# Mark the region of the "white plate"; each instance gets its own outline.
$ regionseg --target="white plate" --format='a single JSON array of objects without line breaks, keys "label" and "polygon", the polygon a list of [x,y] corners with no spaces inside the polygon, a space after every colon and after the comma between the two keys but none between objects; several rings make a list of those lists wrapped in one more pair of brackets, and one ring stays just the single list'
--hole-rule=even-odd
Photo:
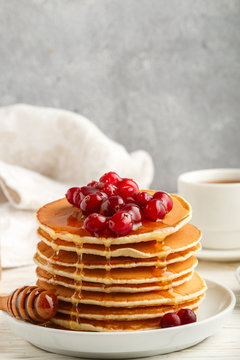
[{"label": "white plate", "polygon": [[237,279],[240,285],[240,268],[239,266],[236,270],[235,274]]},{"label": "white plate", "polygon": [[228,250],[218,250],[206,249],[202,248],[200,252],[196,254],[196,257],[201,260],[214,261],[228,262],[232,262],[240,260],[240,249]]},{"label": "white plate", "polygon": [[215,282],[209,280],[206,281],[208,288],[205,300],[200,306],[198,314],[198,322],[177,327],[153,330],[125,332],[81,332],[47,328],[35,325],[19,320],[17,320],[6,314],[5,315],[12,330],[15,334],[23,338],[38,347],[51,352],[72,356],[91,358],[117,359],[151,356],[161,354],[168,353],[187,348],[200,342],[220,329],[224,325],[235,305],[235,297],[232,291]]}]

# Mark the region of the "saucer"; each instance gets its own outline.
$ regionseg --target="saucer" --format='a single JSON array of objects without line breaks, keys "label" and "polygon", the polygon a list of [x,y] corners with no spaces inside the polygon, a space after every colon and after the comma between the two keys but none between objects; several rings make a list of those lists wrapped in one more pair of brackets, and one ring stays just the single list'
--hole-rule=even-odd
[{"label": "saucer", "polygon": [[240,285],[240,267],[238,267],[235,272],[236,277]]},{"label": "saucer", "polygon": [[232,262],[240,260],[240,249],[226,250],[218,250],[208,249],[202,248],[200,252],[197,254],[196,255],[197,258],[201,260],[213,261],[228,262]]},{"label": "saucer", "polygon": [[39,348],[55,353],[71,356],[76,356],[86,358],[111,359],[122,359],[151,356],[169,353],[190,347],[202,341],[217,332],[227,321],[235,305],[236,300],[232,291],[220,284],[206,279],[208,289],[206,293],[206,297],[201,304],[197,313],[198,321],[194,323],[170,328],[140,331],[114,332],[88,332],[64,330],[44,327],[25,322],[14,318],[7,314],[4,314],[13,332],[17,335],[28,341]]}]

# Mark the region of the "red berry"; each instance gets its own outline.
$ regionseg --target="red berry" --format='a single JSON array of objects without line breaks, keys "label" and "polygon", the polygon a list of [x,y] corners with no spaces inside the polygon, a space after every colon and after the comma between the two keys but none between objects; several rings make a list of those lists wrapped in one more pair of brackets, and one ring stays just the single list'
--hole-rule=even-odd
[{"label": "red berry", "polygon": [[145,217],[149,220],[154,221],[158,220],[163,219],[166,213],[166,210],[163,204],[160,200],[156,199],[153,199],[149,201],[143,210],[143,213]]},{"label": "red berry", "polygon": [[[88,186],[84,186],[80,188],[79,189],[80,202],[81,204],[81,202],[84,198],[84,197],[88,195],[97,193],[102,195],[103,197],[104,193],[103,195],[99,190],[94,187]],[[78,205],[80,206],[80,204]]]},{"label": "red berry", "polygon": [[117,187],[109,183],[105,183],[101,182],[102,183],[97,183],[99,184],[95,187],[98,189],[102,192],[103,192],[109,197],[115,195],[117,195],[118,189]]},{"label": "red berry", "polygon": [[136,191],[133,187],[129,186],[123,186],[125,187],[120,187],[118,191],[119,194],[124,200],[128,198],[133,198],[134,195]]},{"label": "red berry", "polygon": [[156,192],[153,196],[154,199],[157,199],[162,201],[166,209],[166,212],[168,212],[172,210],[173,205],[173,201],[171,197],[167,193],[159,191],[160,192]]},{"label": "red berry", "polygon": [[80,205],[81,211],[82,209],[83,214],[90,214],[94,212],[98,212],[100,209],[103,199],[103,195],[99,192],[95,193],[92,193],[86,196],[85,196]]},{"label": "red berry", "polygon": [[137,184],[134,180],[126,178],[122,179],[122,180],[119,185],[119,189],[120,188],[128,186],[131,187],[135,189],[136,192],[137,190],[138,192],[139,188]]},{"label": "red berry", "polygon": [[135,204],[135,200],[134,197],[130,196],[129,197],[125,197],[124,200],[124,202],[127,204],[131,204],[129,203],[134,204]]},{"label": "red berry", "polygon": [[93,181],[88,184],[86,185],[89,187],[91,187],[96,188],[99,183],[97,181]]},{"label": "red berry", "polygon": [[130,233],[132,229],[133,225],[133,223],[131,215],[127,212],[123,211],[119,211],[110,218],[108,225],[110,230],[117,236],[124,236]]},{"label": "red berry", "polygon": [[146,192],[137,192],[134,194],[134,198],[137,204],[138,205],[142,208],[146,206],[147,202],[151,200],[152,198],[152,196]]},{"label": "red berry", "polygon": [[111,216],[115,213],[119,211],[122,205],[124,205],[124,201],[123,200],[120,196],[116,195],[115,196],[111,196],[106,200],[102,203],[102,210],[105,216]]},{"label": "red berry", "polygon": [[180,319],[182,324],[187,324],[191,323],[196,322],[197,318],[195,312],[190,309],[182,309],[178,311],[177,315],[178,315]]},{"label": "red berry", "polygon": [[92,213],[86,218],[84,222],[84,226],[86,230],[93,234],[98,234],[103,231],[106,227],[107,223],[107,218],[104,216],[100,214],[96,213]]},{"label": "red berry", "polygon": [[172,327],[181,325],[181,321],[179,316],[177,314],[173,313],[166,313],[161,319],[161,327],[164,328]]},{"label": "red berry", "polygon": [[142,220],[142,216],[140,208],[135,204],[130,203],[125,205],[121,208],[122,211],[126,211],[127,212],[131,215],[133,222],[133,223],[137,223],[141,221]]},{"label": "red berry", "polygon": [[96,188],[89,186],[84,186],[80,188],[81,196],[84,197],[87,195],[91,194],[92,193],[96,193],[98,190]]},{"label": "red berry", "polygon": [[67,199],[69,203],[73,205],[74,204],[73,197],[77,189],[78,191],[79,187],[71,187],[73,188],[69,188],[66,194],[65,193],[66,199]]},{"label": "red berry", "polygon": [[82,186],[84,187],[78,188],[76,189],[73,195],[73,205],[79,208],[80,208],[80,205],[85,196],[91,193],[95,193],[97,190],[91,187],[87,186]]},{"label": "red berry", "polygon": [[116,173],[111,171],[112,172],[105,173],[99,180],[100,182],[107,183],[117,186],[118,186],[119,182],[121,181],[121,177]]},{"label": "red berry", "polygon": [[84,196],[81,192],[80,187],[78,190],[77,188],[73,195],[73,205],[76,207],[80,208],[81,201],[83,200]]}]

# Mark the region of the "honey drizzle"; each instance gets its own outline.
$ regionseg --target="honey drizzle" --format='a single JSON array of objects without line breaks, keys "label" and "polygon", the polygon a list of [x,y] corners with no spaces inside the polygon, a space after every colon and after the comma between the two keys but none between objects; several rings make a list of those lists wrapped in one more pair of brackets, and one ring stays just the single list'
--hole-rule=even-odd
[{"label": "honey drizzle", "polygon": [[76,266],[74,274],[74,290],[73,294],[71,298],[72,306],[70,312],[70,328],[74,330],[74,322],[80,323],[80,315],[78,304],[82,297],[82,278],[84,274],[83,263],[83,243],[77,245],[78,251],[76,252],[77,256],[77,261],[75,266]]},{"label": "honey drizzle", "polygon": [[[54,263],[55,262],[58,261],[59,257],[59,254],[60,250],[54,250],[52,247],[53,252],[51,256],[48,259],[47,257],[47,262],[46,264],[48,269],[48,267],[52,267],[52,259]],[[52,274],[52,280],[55,282],[57,280],[57,276],[56,274]]]},{"label": "honey drizzle", "polygon": [[[153,274],[157,276],[161,273],[161,275],[166,275],[171,274],[168,270],[168,269],[167,265],[163,266],[162,263],[165,263],[168,255],[162,257],[158,255],[157,258],[157,262],[153,271]],[[156,247],[166,251],[171,253],[171,249],[170,247],[165,245],[165,243],[164,239],[160,239],[162,240],[157,240]],[[168,281],[170,284],[169,288],[165,290],[164,291],[171,297],[175,297],[173,296],[172,296],[173,288],[172,283],[173,285],[173,281]]]},{"label": "honey drizzle", "polygon": [[[111,249],[109,243],[107,246],[105,243],[105,247],[106,261],[105,269],[106,271],[105,278],[107,279],[111,279],[111,273],[110,275],[111,267]],[[106,286],[105,283],[104,286]]]},{"label": "honey drizzle", "polygon": [[[104,243],[105,247],[106,262],[105,267],[105,271],[106,271],[105,275],[105,279],[109,279],[108,280],[107,282],[111,282],[111,272],[111,242],[108,241]],[[104,327],[109,330],[113,329],[112,328],[111,322],[106,320],[102,322]],[[105,284],[102,284],[104,289],[105,289],[110,286],[109,285],[104,283]]]}]

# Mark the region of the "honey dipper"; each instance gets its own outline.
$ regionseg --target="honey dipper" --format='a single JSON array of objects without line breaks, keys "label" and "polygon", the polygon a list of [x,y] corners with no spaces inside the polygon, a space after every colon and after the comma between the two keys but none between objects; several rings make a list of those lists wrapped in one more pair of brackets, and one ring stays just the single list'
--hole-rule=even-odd
[{"label": "honey dipper", "polygon": [[18,319],[22,319],[28,321],[38,323],[42,323],[48,320],[53,317],[56,313],[57,309],[57,298],[55,294],[42,288],[35,286],[26,286],[17,289],[7,296],[0,296],[0,310],[6,311],[14,317]]}]

